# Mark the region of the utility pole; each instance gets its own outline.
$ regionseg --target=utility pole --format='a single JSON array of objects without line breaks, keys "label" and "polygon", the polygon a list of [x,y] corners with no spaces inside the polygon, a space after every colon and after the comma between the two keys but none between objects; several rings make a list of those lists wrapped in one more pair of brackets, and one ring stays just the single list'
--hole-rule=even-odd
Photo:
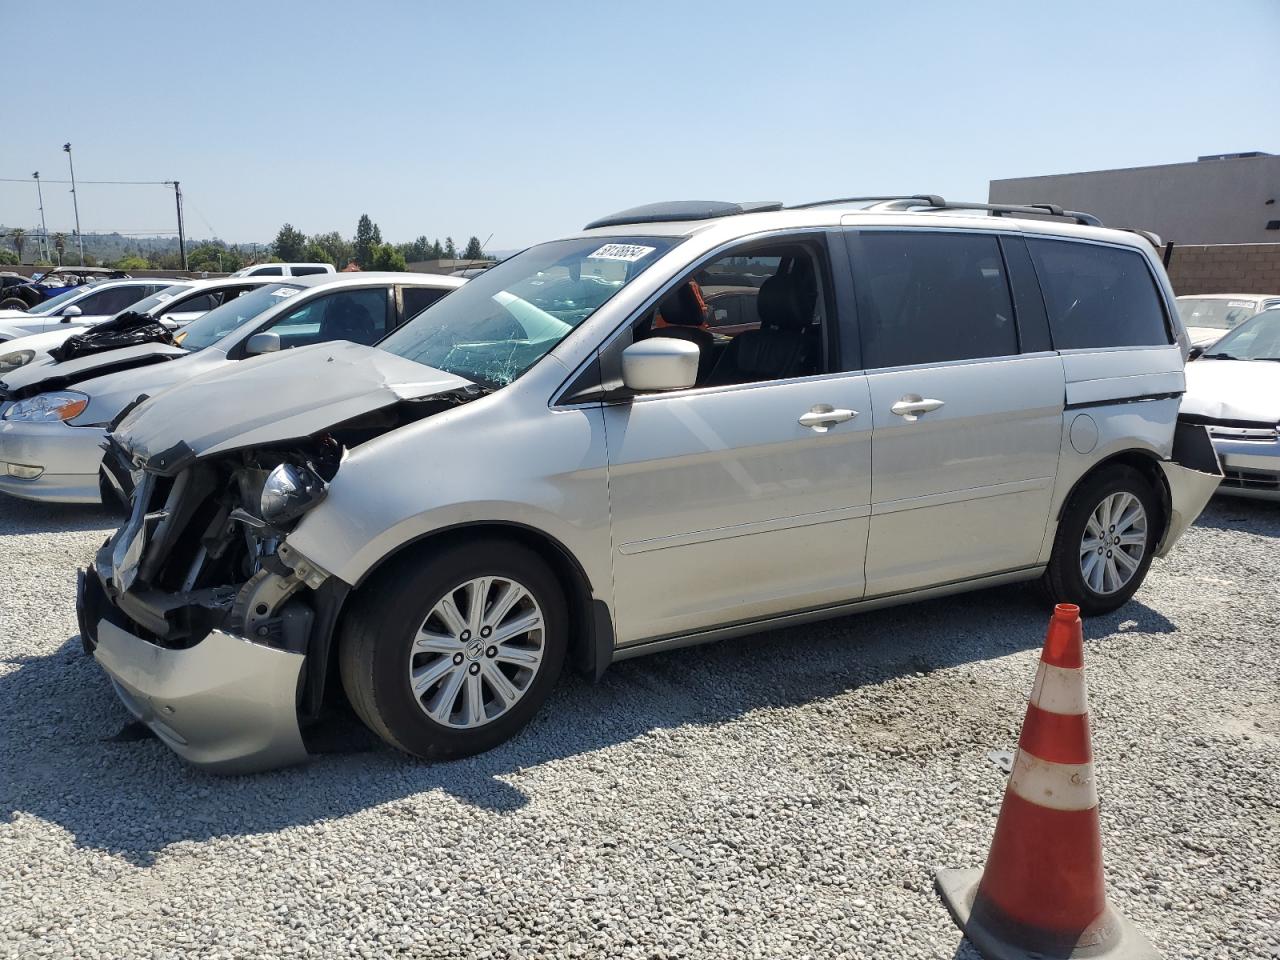
[{"label": "utility pole", "polygon": [[52,256],[50,251],[49,240],[43,205],[42,194],[42,188],[40,182],[39,172],[35,171],[32,175],[37,187],[39,212],[41,217],[43,252],[42,259],[52,262]]},{"label": "utility pole", "polygon": [[181,262],[183,270],[188,270],[188,265],[187,256],[185,250],[185,240],[183,214],[182,197],[180,186],[180,182],[176,180],[172,182],[175,192],[175,198],[177,213],[177,220]]},{"label": "utility pole", "polygon": [[73,206],[75,214],[76,228],[80,259],[80,265],[84,266],[83,236],[81,230],[78,212],[78,200],[76,194],[76,190],[74,172],[74,168],[71,151],[71,142],[66,142],[63,148],[68,155],[68,159],[72,184],[71,189],[73,200]]}]

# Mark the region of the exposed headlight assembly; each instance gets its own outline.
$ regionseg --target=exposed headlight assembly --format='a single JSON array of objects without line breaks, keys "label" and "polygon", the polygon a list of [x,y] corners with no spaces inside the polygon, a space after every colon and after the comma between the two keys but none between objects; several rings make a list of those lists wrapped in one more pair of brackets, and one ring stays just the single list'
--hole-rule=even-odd
[{"label": "exposed headlight assembly", "polygon": [[44,393],[15,403],[4,412],[3,419],[14,422],[52,422],[67,421],[81,414],[86,408],[90,399],[87,395],[72,391]]},{"label": "exposed headlight assembly", "polygon": [[275,467],[266,478],[260,498],[259,512],[262,519],[275,526],[292,521],[320,502],[327,492],[327,483],[311,468],[290,463],[282,463]]},{"label": "exposed headlight assembly", "polygon": [[5,353],[0,356],[0,376],[1,376],[29,363],[36,356],[33,350],[24,349]]}]

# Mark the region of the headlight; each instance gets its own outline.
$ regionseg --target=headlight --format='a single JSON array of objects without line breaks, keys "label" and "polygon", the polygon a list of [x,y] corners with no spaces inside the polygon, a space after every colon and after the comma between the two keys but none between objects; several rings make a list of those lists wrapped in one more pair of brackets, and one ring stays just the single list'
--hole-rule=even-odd
[{"label": "headlight", "polygon": [[267,477],[261,494],[259,511],[262,519],[274,525],[285,523],[297,518],[322,500],[327,490],[326,482],[310,468],[283,462],[274,468]]},{"label": "headlight", "polygon": [[35,352],[31,350],[25,350],[10,351],[0,356],[0,376],[27,364],[34,358]]},{"label": "headlight", "polygon": [[84,411],[90,399],[87,395],[72,391],[42,393],[32,398],[15,402],[4,414],[4,420],[23,422],[54,422],[70,420]]}]

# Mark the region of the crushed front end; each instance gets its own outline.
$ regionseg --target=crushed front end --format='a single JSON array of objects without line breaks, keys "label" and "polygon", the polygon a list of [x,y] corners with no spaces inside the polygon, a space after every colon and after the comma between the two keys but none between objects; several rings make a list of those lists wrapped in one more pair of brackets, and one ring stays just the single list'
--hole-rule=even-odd
[{"label": "crushed front end", "polygon": [[323,436],[278,447],[250,448],[201,459],[182,446],[151,455],[130,450],[112,436],[103,467],[114,475],[114,485],[133,491],[131,517],[101,548],[78,584],[78,614],[85,645],[108,673],[123,704],[187,762],[222,773],[243,773],[299,762],[307,757],[301,729],[320,714],[334,624],[348,587],[291,551],[283,539],[302,512],[322,499],[345,450],[333,437]]}]

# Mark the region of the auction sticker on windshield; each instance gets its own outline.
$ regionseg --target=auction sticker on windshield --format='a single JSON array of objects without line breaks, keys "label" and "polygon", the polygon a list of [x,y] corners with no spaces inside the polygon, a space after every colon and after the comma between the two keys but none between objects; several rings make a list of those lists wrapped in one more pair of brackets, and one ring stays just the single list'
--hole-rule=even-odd
[{"label": "auction sticker on windshield", "polygon": [[273,292],[271,296],[280,297],[288,297],[298,293],[298,288],[290,287],[284,287]]},{"label": "auction sticker on windshield", "polygon": [[656,248],[649,246],[629,244],[610,243],[605,245],[588,255],[588,259],[598,259],[628,262],[635,262],[653,252]]}]

